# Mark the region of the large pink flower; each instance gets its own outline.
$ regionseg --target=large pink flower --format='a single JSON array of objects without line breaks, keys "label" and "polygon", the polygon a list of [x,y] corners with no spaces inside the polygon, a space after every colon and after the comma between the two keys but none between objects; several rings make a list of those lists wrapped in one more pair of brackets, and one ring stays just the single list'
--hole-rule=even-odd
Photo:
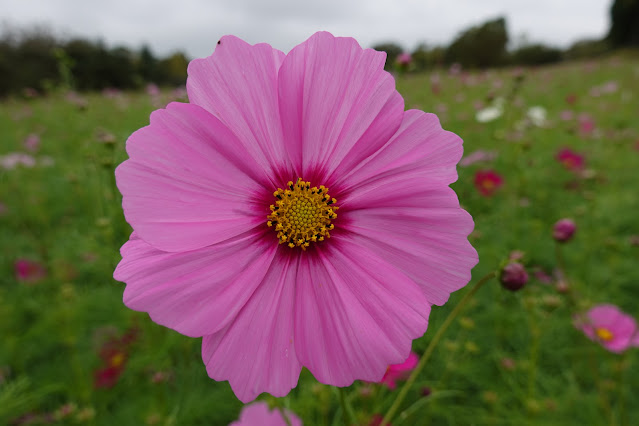
[{"label": "large pink flower", "polygon": [[444,305],[450,294],[467,284],[478,255],[466,239],[474,224],[448,185],[457,179],[456,165],[462,154],[461,138],[442,129],[436,116],[415,110],[406,111],[391,75],[383,70],[385,54],[360,47],[355,40],[319,32],[286,55],[266,44],[250,45],[231,35],[222,38],[212,56],[190,62],[187,86],[190,104],[173,103],[151,115],[150,125],[135,132],[126,143],[130,158],[116,169],[117,184],[123,195],[124,215],[135,231],[121,250],[123,258],[113,276],[127,283],[123,302],[132,309],[148,312],[152,320],[188,336],[203,337],[202,355],[210,378],[229,381],[238,398],[246,403],[264,391],[281,397],[295,387],[303,365],[322,383],[345,387],[357,379],[380,382],[389,364],[401,363],[408,357],[412,341],[425,333],[431,304]]}]

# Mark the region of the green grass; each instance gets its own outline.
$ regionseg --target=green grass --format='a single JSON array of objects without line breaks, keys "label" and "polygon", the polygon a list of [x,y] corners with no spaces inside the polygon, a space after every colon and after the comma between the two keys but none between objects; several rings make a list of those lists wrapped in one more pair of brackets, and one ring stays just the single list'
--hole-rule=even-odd
[{"label": "green grass", "polygon": [[[568,294],[533,280],[519,293],[506,292],[494,281],[485,287],[449,330],[402,407],[402,413],[392,424],[508,425],[639,424],[639,396],[633,387],[639,380],[637,348],[620,355],[609,353],[573,327],[572,316],[596,303],[612,303],[638,318],[639,248],[629,240],[639,233],[638,209],[639,121],[639,63],[632,54],[590,63],[575,63],[524,71],[522,84],[513,92],[515,80],[511,69],[472,74],[476,84],[466,84],[440,70],[440,94],[432,94],[430,75],[399,75],[397,85],[408,107],[438,112],[444,127],[462,136],[466,154],[478,149],[498,151],[496,160],[459,169],[459,181],[453,185],[461,202],[475,219],[476,229],[470,239],[480,254],[480,263],[473,271],[474,281],[494,269],[515,249],[526,252],[525,263],[552,271],[557,265],[551,225],[560,218],[573,217],[579,226],[574,240],[562,246]],[[129,92],[116,99],[87,94],[88,107],[82,109],[65,100],[63,94],[29,100],[7,100],[0,104],[1,155],[24,150],[21,143],[29,133],[39,133],[43,142],[35,157],[51,157],[53,166],[0,170],[0,200],[7,208],[0,216],[0,392],[0,424],[9,423],[30,412],[42,416],[72,402],[76,410],[58,424],[130,425],[149,424],[201,425],[226,424],[237,418],[241,405],[226,383],[209,380],[200,356],[200,339],[191,339],[152,323],[146,314],[129,311],[122,303],[123,284],[111,279],[119,258],[118,250],[131,232],[122,215],[121,198],[115,186],[113,168],[125,159],[124,140],[135,130],[147,124],[153,106],[147,95]],[[317,383],[305,370],[296,389],[285,400],[266,399],[294,410],[307,424],[340,424],[342,417],[335,389]],[[93,374],[100,367],[99,336],[109,329],[120,335],[130,328],[138,328],[139,336],[129,349],[129,359],[117,384],[112,389],[94,389]],[[359,423],[367,424],[373,414],[386,412],[396,393],[377,385],[357,383],[346,391]],[[472,183],[475,170],[491,167],[504,177],[505,184],[491,199],[480,196]],[[562,146],[584,153],[590,177],[579,179],[561,167],[553,157]],[[14,278],[14,262],[22,257],[44,263],[48,277],[31,285]],[[476,123],[474,102],[486,102],[491,95],[507,98],[504,115],[491,123]],[[435,331],[467,289],[454,294],[446,306],[433,308],[428,332],[412,346],[418,353],[423,352]],[[585,137],[574,130],[576,121],[564,122],[558,116],[564,108],[593,116],[597,131]],[[544,127],[518,125],[533,104],[547,108],[548,124]],[[592,87],[615,80],[620,89],[597,97],[588,94]],[[99,129],[115,134],[115,144],[98,143]],[[150,379],[159,371],[168,374],[168,380],[156,384]],[[575,106],[566,104],[566,95],[577,94]],[[505,357],[514,360],[512,368],[502,366]],[[429,397],[420,396],[423,387],[432,389]]]}]

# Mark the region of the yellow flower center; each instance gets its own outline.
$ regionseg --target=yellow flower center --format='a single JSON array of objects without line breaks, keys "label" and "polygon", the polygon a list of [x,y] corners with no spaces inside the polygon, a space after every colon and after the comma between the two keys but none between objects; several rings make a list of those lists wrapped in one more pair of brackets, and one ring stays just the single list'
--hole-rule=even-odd
[{"label": "yellow flower center", "polygon": [[286,243],[290,248],[300,247],[304,250],[309,247],[311,242],[322,241],[326,238],[330,238],[329,231],[334,229],[334,225],[330,222],[338,216],[335,212],[338,208],[335,204],[337,200],[329,196],[327,187],[311,187],[310,183],[299,178],[296,183],[289,181],[285,190],[279,188],[273,194],[278,200],[270,207],[271,213],[267,217],[267,225],[275,229],[280,244]]},{"label": "yellow flower center", "polygon": [[124,363],[125,357],[123,353],[119,352],[115,354],[110,358],[110,366],[113,367],[119,367]]},{"label": "yellow flower center", "polygon": [[611,331],[606,328],[602,327],[598,327],[595,331],[597,337],[603,341],[607,342],[613,339],[613,335]]}]

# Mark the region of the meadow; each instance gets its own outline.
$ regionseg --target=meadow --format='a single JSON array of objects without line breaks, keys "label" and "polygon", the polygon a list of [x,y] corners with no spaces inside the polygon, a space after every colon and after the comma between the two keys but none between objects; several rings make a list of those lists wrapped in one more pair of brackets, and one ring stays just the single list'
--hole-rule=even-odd
[{"label": "meadow", "polygon": [[[597,304],[610,303],[639,319],[639,222],[636,215],[639,208],[639,56],[629,51],[596,60],[566,63],[550,67],[473,71],[441,69],[428,74],[397,74],[397,85],[407,107],[437,113],[444,127],[464,138],[464,158],[458,167],[459,179],[453,186],[463,207],[474,217],[476,227],[470,239],[480,255],[471,282],[499,268],[516,250],[531,279],[517,292],[507,291],[495,279],[485,285],[449,328],[405,400],[392,425],[566,425],[639,425],[639,347],[618,354],[610,352],[574,327],[575,317]],[[186,100],[184,91],[150,89],[143,92],[74,93],[63,90],[45,97],[13,98],[0,102],[0,406],[0,424],[175,425],[225,425],[236,419],[242,407],[227,383],[209,380],[200,356],[200,339],[189,338],[153,323],[146,314],[131,311],[122,304],[123,285],[111,277],[120,258],[119,249],[131,232],[122,214],[121,197],[115,185],[114,168],[126,158],[125,141],[132,132],[148,123],[150,112],[173,100]],[[317,383],[305,369],[296,388],[285,398],[260,397],[272,404],[289,408],[308,425],[342,424],[343,415],[336,389]],[[355,424],[371,424],[389,409],[398,391],[384,385],[358,382],[344,391]],[[428,332],[412,346],[421,355],[441,324],[469,287],[454,293],[445,307],[433,307]],[[578,228],[572,240],[558,244],[553,238],[553,224],[563,218],[572,218]],[[475,182],[477,172],[490,170],[502,180],[487,188]],[[569,150],[571,162],[557,157],[562,150]]]}]

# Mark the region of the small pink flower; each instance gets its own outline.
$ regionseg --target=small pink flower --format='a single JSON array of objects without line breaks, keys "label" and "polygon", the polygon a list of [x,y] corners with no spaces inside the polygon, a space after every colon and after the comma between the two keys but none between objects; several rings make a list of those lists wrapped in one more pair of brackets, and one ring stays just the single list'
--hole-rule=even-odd
[{"label": "small pink flower", "polygon": [[40,143],[40,137],[37,133],[32,133],[27,136],[23,142],[23,145],[25,149],[31,152],[34,152],[38,150]]},{"label": "small pink flower", "polygon": [[601,344],[605,348],[611,352],[620,353],[632,346],[639,346],[639,334],[636,322],[634,318],[621,311],[617,306],[608,304],[602,304],[594,307],[587,312],[585,316],[578,317],[575,322],[575,326],[582,331],[590,339]]},{"label": "small pink flower", "polygon": [[410,53],[404,52],[399,55],[398,56],[396,62],[400,65],[406,66],[410,64],[412,60]]},{"label": "small pink flower", "polygon": [[110,99],[116,98],[121,96],[122,94],[121,90],[120,90],[116,88],[108,87],[104,89],[103,88],[102,95],[104,97]]},{"label": "small pink flower", "polygon": [[27,259],[18,259],[14,264],[14,268],[16,279],[21,282],[30,284],[35,283],[45,278],[47,274],[46,269],[41,263]]},{"label": "small pink flower", "polygon": [[478,170],[475,174],[474,182],[475,186],[481,195],[488,197],[492,196],[503,184],[503,178],[498,173],[493,170]]},{"label": "small pink flower", "polygon": [[561,242],[566,242],[570,240],[573,236],[576,231],[576,225],[573,220],[568,218],[564,218],[556,222],[553,228],[553,237],[556,241]]},{"label": "small pink flower", "polygon": [[574,119],[574,112],[571,110],[564,110],[560,112],[560,119],[564,121],[569,121]]},{"label": "small pink flower", "polygon": [[13,152],[0,157],[0,168],[7,170],[11,170],[16,168],[18,166],[23,166],[29,168],[36,166],[36,160],[33,156],[23,153]]},{"label": "small pink flower", "polygon": [[497,156],[497,151],[477,150],[473,152],[468,154],[461,159],[459,163],[460,166],[465,167],[481,162],[489,162],[494,160]]},{"label": "small pink flower", "polygon": [[[243,407],[238,420],[233,422],[228,426],[302,426],[302,420],[289,410],[284,410],[284,415],[281,410],[277,409],[270,410],[267,403],[262,401],[259,401]],[[288,422],[284,417],[286,415]]]},{"label": "small pink flower", "polygon": [[156,97],[160,95],[162,93],[157,85],[153,83],[149,83],[148,85],[147,83],[146,90],[145,88],[147,95],[148,95],[152,97]]},{"label": "small pink flower", "polygon": [[584,156],[569,148],[563,148],[557,153],[556,158],[564,167],[566,169],[572,171],[579,171],[583,169],[585,163]]},{"label": "small pink flower", "polygon": [[391,389],[396,389],[396,381],[401,380],[405,380],[408,376],[411,371],[418,365],[419,360],[419,356],[415,353],[411,352],[408,357],[404,362],[400,364],[390,365],[380,383],[383,383]]},{"label": "small pink flower", "polygon": [[456,165],[462,154],[462,140],[454,134],[443,130],[436,116],[416,110],[407,110],[390,73],[384,71],[385,53],[361,48],[355,40],[318,32],[286,54],[266,44],[251,45],[233,36],[223,36],[210,58],[192,60],[188,68],[187,90],[190,103],[173,103],[151,115],[150,125],[132,133],[126,145],[129,158],[116,169],[116,182],[123,195],[123,211],[134,232],[121,250],[122,258],[113,276],[126,284],[123,303],[135,310],[147,312],[154,321],[191,337],[203,337],[202,357],[210,378],[228,381],[239,399],[247,403],[263,392],[283,397],[296,385],[303,365],[322,383],[346,387],[355,380],[380,381],[388,365],[400,362],[408,356],[413,340],[425,334],[431,305],[445,304],[450,294],[466,285],[478,255],[467,239],[474,223],[449,185],[457,179]]},{"label": "small pink flower", "polygon": [[578,118],[579,126],[579,133],[583,136],[587,136],[593,133],[595,128],[595,124],[594,120],[590,115],[586,114],[581,114]]}]

